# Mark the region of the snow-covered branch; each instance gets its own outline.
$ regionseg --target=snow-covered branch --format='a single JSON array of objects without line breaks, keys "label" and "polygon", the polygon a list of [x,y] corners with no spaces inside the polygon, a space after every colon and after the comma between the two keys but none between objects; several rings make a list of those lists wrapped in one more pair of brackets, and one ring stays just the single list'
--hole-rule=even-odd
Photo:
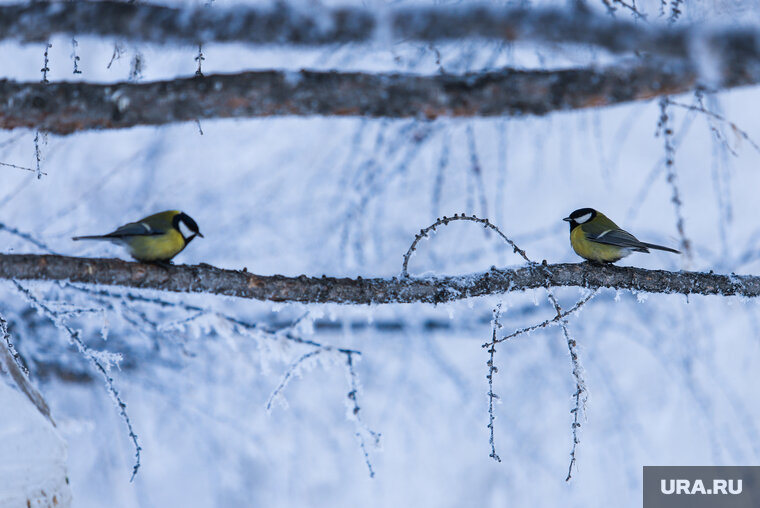
[{"label": "snow-covered branch", "polygon": [[[55,83],[23,83],[7,80],[0,81],[0,129],[27,127],[63,134],[89,129],[123,128],[139,125],[155,125],[212,118],[235,118],[280,115],[327,115],[401,118],[408,117],[539,115],[557,111],[609,105],[686,92],[698,87],[698,72],[686,64],[659,62],[637,65],[631,68],[573,69],[550,71],[524,71],[508,69],[496,72],[434,76],[322,72],[290,72],[268,71],[186,78],[160,82],[101,84],[67,82]],[[760,73],[740,72],[735,68],[720,79],[720,88],[727,88],[760,82]]]},{"label": "snow-covered branch", "polygon": [[419,278],[343,278],[299,276],[295,277],[255,275],[246,271],[226,270],[204,264],[194,265],[162,266],[130,262],[117,259],[84,258],[50,255],[1,254],[0,259],[0,278],[19,280],[68,280],[74,282],[152,289],[176,292],[217,294],[262,300],[352,304],[425,302],[440,303],[466,298],[546,287],[573,286],[591,288],[611,288],[653,293],[669,293],[755,297],[760,296],[760,276],[650,270],[632,267],[602,266],[588,263],[570,264],[534,264],[513,269],[493,269],[484,272],[460,276],[443,276]]}]

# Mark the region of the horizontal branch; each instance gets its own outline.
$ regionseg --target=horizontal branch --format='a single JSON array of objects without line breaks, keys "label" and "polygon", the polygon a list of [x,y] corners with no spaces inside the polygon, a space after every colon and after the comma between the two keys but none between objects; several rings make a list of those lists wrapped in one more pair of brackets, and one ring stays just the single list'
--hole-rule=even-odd
[{"label": "horizontal branch", "polygon": [[[52,133],[65,134],[88,129],[124,128],[139,125],[156,125],[213,118],[245,118],[278,115],[331,115],[399,118],[410,117],[426,118],[468,116],[540,115],[555,111],[604,106],[685,92],[698,87],[698,73],[689,66],[675,62],[638,65],[632,68],[580,69],[549,71],[504,70],[496,72],[453,75],[365,74],[361,73],[260,71],[142,83],[92,84],[83,82],[27,83],[0,79],[0,129],[21,127],[42,129]],[[733,68],[718,80],[720,88],[728,88],[760,82],[760,72],[750,73],[741,68]]]},{"label": "horizontal branch", "polygon": [[146,42],[195,44],[203,42],[285,43],[309,45],[354,42],[394,42],[400,40],[438,41],[474,37],[512,41],[525,40],[588,44],[599,46],[617,52],[647,52],[687,57],[697,39],[715,47],[727,42],[730,47],[756,50],[757,32],[733,27],[708,33],[685,26],[656,26],[616,19],[587,9],[514,8],[492,5],[426,6],[390,7],[383,9],[356,7],[327,8],[308,4],[293,6],[285,2],[275,2],[268,6],[222,6],[172,7],[142,2],[76,0],[64,2],[25,2],[0,6],[0,38],[42,42],[57,34],[109,36]]},{"label": "horizontal branch", "polygon": [[72,282],[142,288],[185,293],[205,293],[282,302],[368,304],[425,302],[435,304],[473,297],[552,286],[575,286],[589,288],[612,288],[654,293],[671,293],[755,297],[760,295],[760,276],[743,276],[688,272],[674,272],[627,267],[593,265],[588,263],[572,264],[532,265],[514,269],[492,269],[486,272],[460,276],[413,278],[356,278],[262,276],[242,271],[219,269],[206,264],[196,265],[162,266],[130,262],[117,259],[82,258],[50,255],[0,254],[0,278],[19,280],[67,280]]}]

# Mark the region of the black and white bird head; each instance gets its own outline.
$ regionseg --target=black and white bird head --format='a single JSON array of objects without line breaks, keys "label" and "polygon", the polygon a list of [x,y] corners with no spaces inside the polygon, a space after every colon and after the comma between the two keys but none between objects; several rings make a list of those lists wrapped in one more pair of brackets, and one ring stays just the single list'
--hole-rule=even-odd
[{"label": "black and white bird head", "polygon": [[179,214],[175,215],[172,221],[174,228],[178,230],[188,244],[196,235],[202,238],[204,237],[200,232],[197,223],[188,215],[181,211]]},{"label": "black and white bird head", "polygon": [[567,217],[563,218],[563,220],[569,222],[571,231],[578,226],[591,220],[596,217],[598,212],[591,208],[582,208],[574,211]]}]

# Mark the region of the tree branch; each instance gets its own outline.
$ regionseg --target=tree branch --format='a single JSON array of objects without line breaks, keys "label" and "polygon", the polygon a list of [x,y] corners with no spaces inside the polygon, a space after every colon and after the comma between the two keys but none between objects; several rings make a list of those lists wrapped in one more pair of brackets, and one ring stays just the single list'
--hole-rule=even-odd
[{"label": "tree branch", "polygon": [[67,280],[73,282],[153,289],[185,293],[209,293],[262,300],[352,304],[425,302],[440,303],[473,297],[546,287],[575,286],[594,289],[603,287],[654,293],[669,293],[755,297],[760,296],[760,276],[723,275],[710,273],[677,272],[585,263],[573,264],[531,265],[513,269],[492,269],[486,272],[457,276],[444,276],[420,278],[362,279],[299,276],[295,277],[254,275],[245,271],[226,270],[207,265],[183,265],[166,267],[111,259],[84,258],[50,255],[0,254],[0,278],[19,280]]},{"label": "tree branch", "polygon": [[[686,92],[698,86],[698,72],[684,63],[644,63],[633,68],[579,69],[548,71],[501,70],[497,72],[434,76],[321,72],[289,72],[267,71],[197,77],[145,83],[92,84],[80,82],[28,83],[0,80],[0,129],[23,127],[65,134],[87,129],[125,128],[140,125],[155,125],[212,118],[236,118],[278,115],[330,115],[404,118],[409,117],[528,115],[541,115],[554,111],[603,106]],[[760,82],[760,72],[746,72],[734,67],[719,79],[718,87],[727,88]]]},{"label": "tree branch", "polygon": [[327,8],[312,5],[295,7],[281,1],[268,6],[243,6],[206,8],[202,6],[178,8],[140,2],[79,0],[66,2],[41,1],[0,6],[0,39],[18,39],[26,41],[46,41],[53,35],[91,35],[123,38],[142,42],[197,44],[206,42],[285,43],[313,45],[352,42],[371,42],[386,43],[401,40],[437,41],[473,37],[513,41],[525,40],[598,45],[614,52],[641,52],[686,57],[702,43],[717,49],[728,49],[757,52],[758,33],[750,29],[725,28],[721,31],[705,32],[692,27],[656,26],[634,23],[595,13],[589,9],[518,8],[484,5],[391,7],[385,10],[356,7]]}]

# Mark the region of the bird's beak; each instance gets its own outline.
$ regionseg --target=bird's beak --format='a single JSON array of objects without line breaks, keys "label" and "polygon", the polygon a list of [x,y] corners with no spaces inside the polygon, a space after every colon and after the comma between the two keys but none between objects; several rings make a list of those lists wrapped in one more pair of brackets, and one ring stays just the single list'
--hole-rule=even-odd
[{"label": "bird's beak", "polygon": [[566,217],[561,220],[569,222],[572,220],[570,217]]},{"label": "bird's beak", "polygon": [[195,233],[198,234],[196,235],[202,238],[204,238],[204,235],[199,232]]}]

